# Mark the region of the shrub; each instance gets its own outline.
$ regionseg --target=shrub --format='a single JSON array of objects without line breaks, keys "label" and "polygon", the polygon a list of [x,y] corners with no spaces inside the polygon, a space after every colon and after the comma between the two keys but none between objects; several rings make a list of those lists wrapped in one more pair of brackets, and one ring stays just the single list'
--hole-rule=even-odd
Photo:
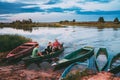
[{"label": "shrub", "polygon": [[10,51],[20,45],[26,42],[30,41],[30,39],[28,38],[22,37],[24,36],[14,35],[0,35],[0,52],[3,52]]}]

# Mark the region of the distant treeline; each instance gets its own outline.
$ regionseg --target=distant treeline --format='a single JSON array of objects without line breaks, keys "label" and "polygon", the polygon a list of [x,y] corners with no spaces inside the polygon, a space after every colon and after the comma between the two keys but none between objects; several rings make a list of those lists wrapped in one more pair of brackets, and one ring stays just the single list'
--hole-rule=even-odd
[{"label": "distant treeline", "polygon": [[32,31],[32,27],[61,27],[61,25],[60,24],[55,22],[51,23],[43,23],[37,22],[33,22],[32,19],[27,19],[29,20],[21,20],[23,21],[17,20],[10,23],[0,23],[0,28],[5,27],[10,27],[18,29],[29,30],[27,31]]},{"label": "distant treeline", "polygon": [[106,21],[105,22],[104,17],[100,17],[99,16],[98,21],[84,22],[79,22],[74,19],[72,21],[66,20],[58,22],[43,23],[37,22],[33,22],[32,19],[25,20],[19,21],[21,20],[17,20],[10,23],[0,23],[0,27],[11,27],[19,29],[30,30],[32,30],[32,27],[62,27],[64,25],[70,25],[85,26],[89,26],[104,27],[120,27],[120,22],[118,18],[117,17],[112,21]]},{"label": "distant treeline", "polygon": [[99,21],[95,21],[83,22],[78,22],[74,19],[71,21],[66,20],[58,22],[62,25],[69,25],[82,26],[88,26],[91,27],[89,26],[98,27],[103,27],[101,28],[108,27],[114,27],[112,28],[116,27],[120,27],[120,22],[118,18],[117,17],[112,21],[105,21],[103,17],[99,17],[98,20]]}]

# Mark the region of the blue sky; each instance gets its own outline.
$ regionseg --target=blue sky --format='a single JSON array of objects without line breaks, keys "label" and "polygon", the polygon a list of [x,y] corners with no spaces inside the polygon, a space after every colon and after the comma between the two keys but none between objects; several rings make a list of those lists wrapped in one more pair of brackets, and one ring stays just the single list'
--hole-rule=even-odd
[{"label": "blue sky", "polygon": [[105,20],[109,20],[113,21],[115,17],[118,17],[120,20],[120,0],[0,0],[0,22],[9,22],[17,20],[29,19],[30,18],[35,22],[54,22],[64,20],[71,20],[76,19],[78,21],[97,21],[100,16],[103,16]]}]

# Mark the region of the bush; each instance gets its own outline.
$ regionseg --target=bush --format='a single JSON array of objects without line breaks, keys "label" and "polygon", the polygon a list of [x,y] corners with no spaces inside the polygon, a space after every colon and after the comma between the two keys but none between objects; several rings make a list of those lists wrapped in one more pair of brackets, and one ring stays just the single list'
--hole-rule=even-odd
[{"label": "bush", "polygon": [[77,70],[75,74],[70,73],[70,74],[66,76],[67,77],[61,80],[81,80],[83,78],[81,77],[88,76],[88,69],[84,70],[86,71],[81,72],[80,73],[78,69],[78,72]]},{"label": "bush", "polygon": [[5,52],[10,51],[20,45],[26,42],[30,41],[30,39],[28,38],[22,37],[24,36],[14,35],[0,35],[0,52]]}]

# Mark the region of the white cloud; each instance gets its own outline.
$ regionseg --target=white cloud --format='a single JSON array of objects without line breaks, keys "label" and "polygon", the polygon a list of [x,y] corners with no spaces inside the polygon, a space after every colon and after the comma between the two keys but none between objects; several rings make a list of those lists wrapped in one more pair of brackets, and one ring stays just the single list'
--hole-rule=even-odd
[{"label": "white cloud", "polygon": [[105,11],[111,11],[120,10],[119,5],[120,7],[120,0],[114,0],[108,3],[104,3],[94,2],[87,2],[83,5],[77,5],[83,9],[83,11],[94,11],[98,10]]},{"label": "white cloud", "polygon": [[95,1],[90,1],[92,2],[88,1],[89,2],[86,1],[85,3],[85,0],[80,1],[82,0],[63,0],[62,2],[57,4],[51,5],[43,5],[45,4],[41,5],[38,4],[38,6],[42,8],[43,9],[53,8],[56,7],[64,8],[79,7],[81,9],[83,9],[83,11],[95,11],[99,10],[104,11],[111,11],[112,9],[112,11],[116,10],[120,10],[119,5],[120,7],[120,0],[113,0],[107,3],[108,2],[104,3],[103,3]]},{"label": "white cloud", "polygon": [[[9,2],[19,2],[23,3],[36,4],[34,6],[39,7],[42,9],[54,8],[55,7],[65,8],[78,7],[84,11],[95,11],[99,10],[103,11],[120,10],[119,5],[120,7],[120,0],[112,0],[108,2],[103,3],[98,1],[94,1],[84,0],[61,0],[61,2],[56,4],[48,5],[50,4],[46,5],[48,4],[44,4],[50,1],[51,0],[0,0],[1,1],[2,1],[6,2],[4,1]],[[33,7],[33,5],[32,6],[28,5],[30,6],[24,6],[27,7]]]},{"label": "white cloud", "polygon": [[68,20],[73,21],[71,20],[76,19],[76,21],[97,21],[100,16],[102,16],[106,19],[104,20],[109,20],[114,21],[112,20],[116,17],[120,18],[120,16],[118,15],[108,15],[110,14],[106,15],[80,15],[74,14],[74,12],[69,13],[71,12],[57,13],[59,12],[45,13],[38,12],[34,13],[27,13],[13,14],[9,14],[1,15],[2,18],[2,16],[7,19],[9,20],[0,20],[0,22],[11,22],[17,20],[29,19],[30,18],[35,22],[52,22],[64,20]]},{"label": "white cloud", "polygon": [[48,2],[50,0],[0,0],[0,2],[18,2],[22,3],[35,4],[42,4]]},{"label": "white cloud", "polygon": [[0,0],[2,2],[8,2],[13,3],[11,2],[16,2],[18,0]]},{"label": "white cloud", "polygon": [[51,0],[18,0],[18,2],[26,3],[31,4],[43,4]]},{"label": "white cloud", "polygon": [[[51,13],[43,13],[37,12],[35,13],[27,13],[15,14],[17,15],[14,14],[11,18],[12,21],[18,20],[22,20],[23,18],[26,19],[30,18],[34,21],[39,22],[51,22],[63,20],[72,18],[71,19],[75,16],[73,14],[65,13],[59,13],[55,12]],[[71,17],[70,18],[70,16],[71,16]]]}]

